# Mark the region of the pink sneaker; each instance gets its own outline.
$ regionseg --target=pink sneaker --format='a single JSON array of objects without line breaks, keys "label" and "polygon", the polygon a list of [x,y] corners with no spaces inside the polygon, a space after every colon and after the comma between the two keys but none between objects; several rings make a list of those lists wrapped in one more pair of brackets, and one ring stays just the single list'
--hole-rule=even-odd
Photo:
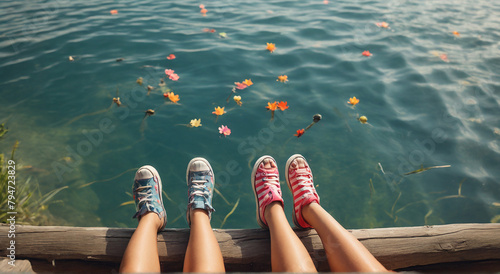
[{"label": "pink sneaker", "polygon": [[[294,211],[293,220],[296,226],[303,228],[309,228],[313,227],[305,221],[302,215],[302,207],[313,202],[319,203],[319,197],[315,189],[313,182],[313,176],[308,164],[304,157],[298,153],[289,158],[286,164],[286,181],[292,193],[294,201]],[[291,166],[292,162],[300,157],[305,163],[305,167],[301,168]]]},{"label": "pink sneaker", "polygon": [[273,157],[265,155],[259,158],[256,162],[253,169],[251,177],[251,181],[255,196],[256,202],[256,216],[258,224],[263,228],[268,228],[267,223],[264,217],[265,208],[272,202],[279,201],[283,205],[282,193],[281,192],[279,178],[279,173],[277,167],[271,168],[264,168],[264,160],[267,159],[271,160],[277,166],[276,162]]}]

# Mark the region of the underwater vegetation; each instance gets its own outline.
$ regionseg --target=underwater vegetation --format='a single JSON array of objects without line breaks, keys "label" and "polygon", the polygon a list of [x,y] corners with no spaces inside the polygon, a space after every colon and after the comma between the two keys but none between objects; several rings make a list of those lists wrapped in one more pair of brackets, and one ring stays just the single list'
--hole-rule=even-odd
[{"label": "underwater vegetation", "polygon": [[[68,188],[68,186],[61,187],[44,194],[40,191],[39,184],[32,181],[31,177],[25,179],[21,173],[16,170],[16,166],[15,153],[19,146],[19,142],[16,141],[7,161],[4,153],[0,153],[0,207],[2,210],[0,213],[0,223],[7,223],[7,219],[11,216],[7,212],[15,212],[16,223],[20,224],[43,225],[49,225],[51,221],[50,213],[47,210],[49,205],[58,201],[53,201],[54,196],[62,190]],[[4,135],[7,131],[2,123],[0,130],[0,137]]]},{"label": "underwater vegetation", "polygon": [[8,131],[9,130],[5,128],[4,124],[1,124],[0,127],[0,138],[2,138]]},{"label": "underwater vegetation", "polygon": [[[64,185],[70,186],[61,194],[55,194],[43,209],[42,216],[50,213],[72,225],[115,226],[129,227],[136,224],[127,214],[133,211],[133,199],[126,194],[137,165],[150,161],[162,166],[165,174],[176,178],[164,197],[169,206],[169,223],[182,228],[184,192],[176,174],[183,161],[196,154],[204,154],[212,160],[221,179],[215,189],[221,200],[221,210],[214,217],[214,227],[234,228],[251,227],[255,222],[248,221],[253,199],[247,195],[249,172],[254,159],[265,152],[283,160],[294,152],[311,156],[317,186],[322,193],[324,206],[346,227],[378,227],[448,223],[467,221],[500,221],[499,195],[483,186],[496,184],[493,176],[481,186],[474,176],[474,169],[462,171],[467,152],[455,152],[448,142],[439,146],[434,154],[398,169],[400,155],[407,160],[416,147],[412,141],[429,136],[432,127],[443,127],[453,141],[455,128],[477,131],[488,125],[487,117],[480,116],[481,100],[464,99],[464,104],[470,107],[451,121],[436,121],[434,115],[446,114],[456,99],[448,89],[456,78],[464,95],[483,88],[479,77],[463,66],[460,57],[453,53],[463,43],[470,55],[474,46],[487,46],[491,37],[475,38],[476,31],[460,29],[461,34],[448,27],[441,33],[435,30],[430,44],[412,43],[413,38],[425,35],[425,27],[406,37],[405,30],[409,25],[385,16],[372,22],[364,32],[356,20],[342,22],[350,30],[329,32],[329,28],[316,25],[316,19],[279,24],[281,14],[269,15],[272,10],[262,10],[263,21],[251,19],[261,27],[271,22],[274,26],[259,39],[235,25],[230,28],[214,19],[226,12],[222,6],[194,8],[186,8],[187,16],[172,16],[172,32],[162,31],[173,42],[156,47],[156,40],[137,51],[135,41],[147,41],[148,37],[122,37],[127,47],[81,47],[65,34],[58,42],[72,41],[65,51],[51,51],[52,56],[34,61],[41,82],[55,82],[44,87],[53,92],[37,93],[26,85],[26,94],[40,95],[39,99],[28,102],[25,107],[52,104],[50,114],[32,115],[16,120],[17,127],[0,125],[0,152],[6,152],[1,167],[9,160],[12,132],[24,127],[29,134],[20,134],[21,147],[16,154],[27,164],[18,163],[20,182],[34,194],[28,199],[31,203],[46,192]],[[131,26],[121,29],[125,19],[136,20],[137,15],[132,8],[121,11],[106,9],[106,14],[92,19],[117,18],[116,23],[104,22],[118,34],[133,33]],[[364,41],[340,39],[334,44],[323,41],[323,37],[340,37],[362,33]],[[88,141],[92,143],[88,155],[80,159],[73,151]],[[98,136],[97,125],[108,120],[115,131]],[[58,72],[83,76],[81,80],[58,79]],[[154,19],[137,29],[154,29],[161,21]],[[53,170],[67,172],[56,181],[50,163],[63,167]],[[6,87],[21,88],[27,81],[21,78],[17,82],[7,82]],[[499,130],[489,137],[494,149],[498,149]],[[340,2],[328,14],[344,12]],[[70,35],[95,38],[76,31]],[[426,103],[437,112],[418,107]],[[486,172],[495,169],[485,165],[491,159],[484,159]],[[57,70],[49,69],[51,61],[57,63]],[[478,63],[482,75],[488,66]],[[419,69],[425,66],[432,68],[432,73]],[[192,16],[198,21],[193,26],[189,25]],[[13,102],[23,96],[9,96]],[[485,149],[473,155],[489,154]],[[5,82],[14,75],[6,73]],[[62,63],[56,55],[65,55]],[[470,58],[482,63],[483,58]],[[38,130],[51,126],[51,131]]]}]

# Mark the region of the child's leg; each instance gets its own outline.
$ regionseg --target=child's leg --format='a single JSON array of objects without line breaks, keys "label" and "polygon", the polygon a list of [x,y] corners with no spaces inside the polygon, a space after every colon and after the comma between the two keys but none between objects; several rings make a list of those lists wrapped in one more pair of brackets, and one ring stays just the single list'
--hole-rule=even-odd
[{"label": "child's leg", "polygon": [[285,216],[283,209],[283,200],[281,194],[279,179],[279,173],[274,159],[269,156],[263,156],[255,163],[251,179],[256,199],[257,209],[257,220],[260,226],[264,228],[269,228],[271,241],[271,259],[272,271],[287,272],[316,272],[314,264],[305,247],[290,226]]},{"label": "child's leg", "polygon": [[188,198],[187,221],[191,228],[189,241],[185,256],[184,267],[184,272],[225,272],[223,259],[217,239],[216,239],[210,224],[211,214],[214,210],[212,206],[212,199],[215,180],[213,171],[208,161],[203,158],[195,158],[190,161],[187,170],[186,177],[188,188]]},{"label": "child's leg", "polygon": [[225,272],[223,259],[217,239],[216,239],[210,224],[210,220],[205,210],[196,209],[191,211],[191,228],[189,241],[185,256],[184,267],[184,272]]},{"label": "child's leg", "polygon": [[318,203],[312,203],[303,207],[302,214],[305,220],[318,232],[323,244],[331,270],[335,272],[385,272],[387,270],[363,245],[359,240],[346,230],[326,211]]},{"label": "child's leg", "polygon": [[163,229],[166,223],[167,218],[162,199],[162,184],[158,173],[154,167],[150,166],[142,166],[136,173],[132,189],[134,198],[136,205],[136,212],[133,218],[138,218],[139,222],[138,226],[130,240],[123,256],[120,268],[120,272],[160,272],[160,266],[157,247],[157,233]]},{"label": "child's leg", "polygon": [[157,246],[157,230],[164,224],[158,217],[158,215],[152,212],[148,212],[147,214],[143,215],[137,227],[128,244],[122,259],[120,267],[120,272],[130,273],[131,272],[160,272],[160,265]]},{"label": "child's leg", "polygon": [[321,239],[327,256],[331,271],[340,272],[378,272],[387,271],[365,247],[350,233],[346,230],[327,212],[319,205],[319,197],[314,186],[312,173],[307,162],[303,156],[297,154],[290,157],[286,166],[287,183],[294,197],[294,221],[297,226],[303,228],[314,227]]},{"label": "child's leg", "polygon": [[284,213],[282,205],[278,202],[273,202],[266,207],[265,214],[265,219],[269,227],[271,242],[271,263],[273,272],[316,272],[316,269],[312,260],[307,250],[290,226]]}]

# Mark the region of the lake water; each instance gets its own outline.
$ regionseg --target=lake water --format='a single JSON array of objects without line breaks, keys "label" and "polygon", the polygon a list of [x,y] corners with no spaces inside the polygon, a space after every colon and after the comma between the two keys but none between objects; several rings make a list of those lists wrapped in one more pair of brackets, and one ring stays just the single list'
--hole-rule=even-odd
[{"label": "lake water", "polygon": [[[5,123],[10,130],[0,142],[1,152],[9,152],[16,139],[21,142],[17,153],[20,184],[30,176],[46,192],[61,186],[70,186],[55,197],[49,208],[54,225],[135,227],[134,205],[120,205],[131,200],[130,192],[135,170],[143,164],[152,164],[160,172],[167,196],[164,201],[168,216],[167,227],[186,228],[186,165],[192,157],[201,156],[209,160],[216,174],[216,187],[221,195],[215,193],[212,226],[217,229],[238,200],[239,204],[223,224],[223,228],[256,228],[254,199],[250,184],[251,168],[258,157],[267,154],[274,156],[280,167],[287,216],[291,222],[292,198],[284,182],[284,166],[289,155],[302,153],[311,165],[322,205],[347,228],[362,228],[443,224],[467,222],[489,222],[500,213],[500,111],[500,5],[495,1],[351,1],[283,1],[94,1],[51,0],[47,1],[4,1],[0,3],[0,123]],[[226,99],[236,83],[250,78],[254,84],[236,93],[242,97],[242,106]],[[266,105],[275,101],[286,101],[289,107],[284,111],[277,110],[273,121]],[[293,134],[309,125],[317,112],[324,118],[298,139]],[[169,103],[162,94],[167,88],[180,96],[178,104]],[[172,69],[181,77],[176,82],[167,78],[164,69]],[[223,138],[217,130],[222,125],[228,125],[232,134]],[[404,174],[420,168],[451,165],[408,175]],[[228,112],[218,118],[212,113],[218,105]],[[194,118],[201,119],[201,127],[186,127]],[[353,107],[346,102],[355,95],[361,101]],[[122,103],[120,108],[112,103],[117,91]],[[274,43],[277,49],[272,53],[266,50],[266,43]],[[143,120],[147,109],[154,109],[156,114]],[[277,81],[279,75],[288,75],[287,83]],[[367,116],[368,124],[358,122],[360,116]],[[200,3],[207,9],[206,17],[200,12]],[[376,26],[381,22],[388,22],[389,28]],[[369,57],[361,55],[366,49],[373,54]],[[156,88],[147,95],[147,84]],[[159,86],[160,78],[165,78],[166,86]],[[143,86],[135,82],[143,77]],[[177,57],[168,61],[170,53]]]}]

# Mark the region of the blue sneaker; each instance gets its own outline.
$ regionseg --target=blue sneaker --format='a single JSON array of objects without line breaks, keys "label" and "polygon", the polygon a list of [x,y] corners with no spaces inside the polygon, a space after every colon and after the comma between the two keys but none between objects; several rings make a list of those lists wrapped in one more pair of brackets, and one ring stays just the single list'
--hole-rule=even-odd
[{"label": "blue sneaker", "polygon": [[191,226],[190,213],[192,209],[201,209],[206,210],[211,219],[211,213],[216,210],[212,206],[212,201],[214,185],[214,173],[208,161],[203,158],[197,157],[190,161],[187,168],[186,177],[188,188],[188,194],[187,219],[189,226]]},{"label": "blue sneaker", "polygon": [[166,212],[163,205],[162,196],[162,185],[160,177],[156,169],[152,166],[146,165],[139,168],[135,175],[133,187],[133,197],[135,201],[137,211],[133,217],[140,219],[140,217],[149,212],[155,212],[163,222],[162,227],[158,230],[161,231],[165,227],[167,220]]}]

